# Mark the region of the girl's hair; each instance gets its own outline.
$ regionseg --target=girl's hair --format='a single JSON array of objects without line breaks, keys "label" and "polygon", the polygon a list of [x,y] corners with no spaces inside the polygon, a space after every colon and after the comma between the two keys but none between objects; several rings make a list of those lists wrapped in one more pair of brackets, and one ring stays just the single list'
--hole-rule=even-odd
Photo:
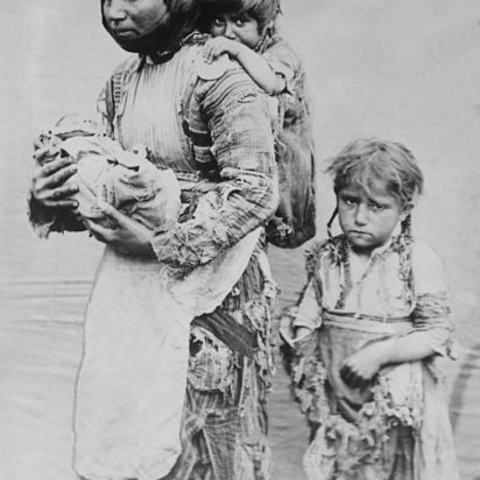
[{"label": "girl's hair", "polygon": [[345,146],[332,160],[326,171],[333,179],[335,193],[352,184],[362,187],[367,192],[371,189],[372,180],[379,179],[386,182],[387,191],[398,199],[403,207],[407,207],[413,203],[416,196],[422,194],[424,181],[422,173],[413,155],[405,146],[400,143],[372,138],[367,138],[354,141]]},{"label": "girl's hair", "polygon": [[275,20],[281,11],[280,6],[280,0],[201,0],[201,13],[200,30],[208,31],[211,22],[218,13],[233,13],[246,14],[253,18],[258,22],[260,32],[271,23],[274,29]]}]

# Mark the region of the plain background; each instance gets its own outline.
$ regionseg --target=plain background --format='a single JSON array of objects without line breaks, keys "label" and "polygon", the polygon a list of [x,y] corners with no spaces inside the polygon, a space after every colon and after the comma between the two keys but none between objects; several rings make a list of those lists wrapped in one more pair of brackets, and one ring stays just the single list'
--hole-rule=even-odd
[{"label": "plain background", "polygon": [[[450,406],[457,439],[462,480],[480,479],[480,464],[476,457],[480,444],[480,332],[478,279],[480,272],[480,161],[480,2],[476,0],[284,0],[282,30],[303,58],[307,67],[314,115],[318,163],[319,236],[325,235],[324,225],[334,205],[329,181],[322,173],[326,160],[352,139],[365,135],[389,138],[406,144],[416,155],[426,176],[426,191],[414,216],[414,233],[432,245],[442,255],[450,278],[453,312],[461,345],[461,357],[452,371]],[[35,237],[27,223],[25,198],[32,169],[32,139],[39,129],[47,127],[66,113],[94,114],[96,95],[113,67],[125,56],[101,27],[98,0],[2,0],[0,22],[0,220],[0,427],[0,467],[10,480],[60,480],[59,473],[68,467],[69,446],[68,441],[72,375],[80,352],[82,314],[101,248],[85,235],[56,236],[44,243]],[[300,459],[306,437],[303,422],[287,399],[285,378],[280,375],[272,399],[272,427],[277,479],[301,478]],[[282,289],[282,304],[293,300],[302,283],[303,252],[272,252],[275,275]]]}]

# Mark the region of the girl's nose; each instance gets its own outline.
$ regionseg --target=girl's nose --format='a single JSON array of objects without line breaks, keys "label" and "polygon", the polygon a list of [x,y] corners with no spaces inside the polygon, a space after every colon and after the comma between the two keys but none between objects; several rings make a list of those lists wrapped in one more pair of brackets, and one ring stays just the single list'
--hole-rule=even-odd
[{"label": "girl's nose", "polygon": [[368,210],[366,206],[362,204],[359,204],[356,209],[355,211],[354,220],[357,225],[365,225],[368,219]]},{"label": "girl's nose", "polygon": [[225,25],[224,36],[227,38],[231,39],[235,39],[235,35],[234,24],[231,22],[227,21]]}]

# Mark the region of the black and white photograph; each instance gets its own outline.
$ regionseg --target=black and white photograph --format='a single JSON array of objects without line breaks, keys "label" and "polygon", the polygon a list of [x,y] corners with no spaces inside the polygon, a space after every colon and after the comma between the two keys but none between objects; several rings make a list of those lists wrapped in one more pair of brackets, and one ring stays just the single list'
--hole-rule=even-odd
[{"label": "black and white photograph", "polygon": [[480,480],[480,39],[480,0],[4,0],[0,20],[0,177],[1,181],[0,288],[0,480]]}]

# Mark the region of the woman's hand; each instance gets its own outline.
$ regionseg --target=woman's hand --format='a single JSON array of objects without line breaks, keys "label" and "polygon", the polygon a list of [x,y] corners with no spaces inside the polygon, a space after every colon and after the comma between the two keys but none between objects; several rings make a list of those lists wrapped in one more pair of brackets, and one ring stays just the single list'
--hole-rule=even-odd
[{"label": "woman's hand", "polygon": [[384,364],[385,360],[385,346],[382,342],[378,342],[369,345],[358,351],[349,357],[345,359],[340,369],[340,375],[345,384],[353,388],[363,388],[367,386]]},{"label": "woman's hand", "polygon": [[69,178],[77,172],[77,167],[74,161],[71,157],[61,157],[58,149],[53,149],[50,147],[44,147],[37,150],[34,155],[38,166],[32,179],[31,188],[31,192],[35,200],[46,207],[55,208],[60,207],[72,209],[77,208],[78,203],[70,197],[78,191],[78,186],[73,182],[66,183]]},{"label": "woman's hand", "polygon": [[98,202],[102,212],[111,222],[113,227],[106,227],[92,220],[85,221],[87,227],[93,236],[102,243],[106,243],[120,253],[127,255],[152,258],[156,258],[152,245],[153,231],[149,229],[140,223],[130,218],[104,202]]}]

